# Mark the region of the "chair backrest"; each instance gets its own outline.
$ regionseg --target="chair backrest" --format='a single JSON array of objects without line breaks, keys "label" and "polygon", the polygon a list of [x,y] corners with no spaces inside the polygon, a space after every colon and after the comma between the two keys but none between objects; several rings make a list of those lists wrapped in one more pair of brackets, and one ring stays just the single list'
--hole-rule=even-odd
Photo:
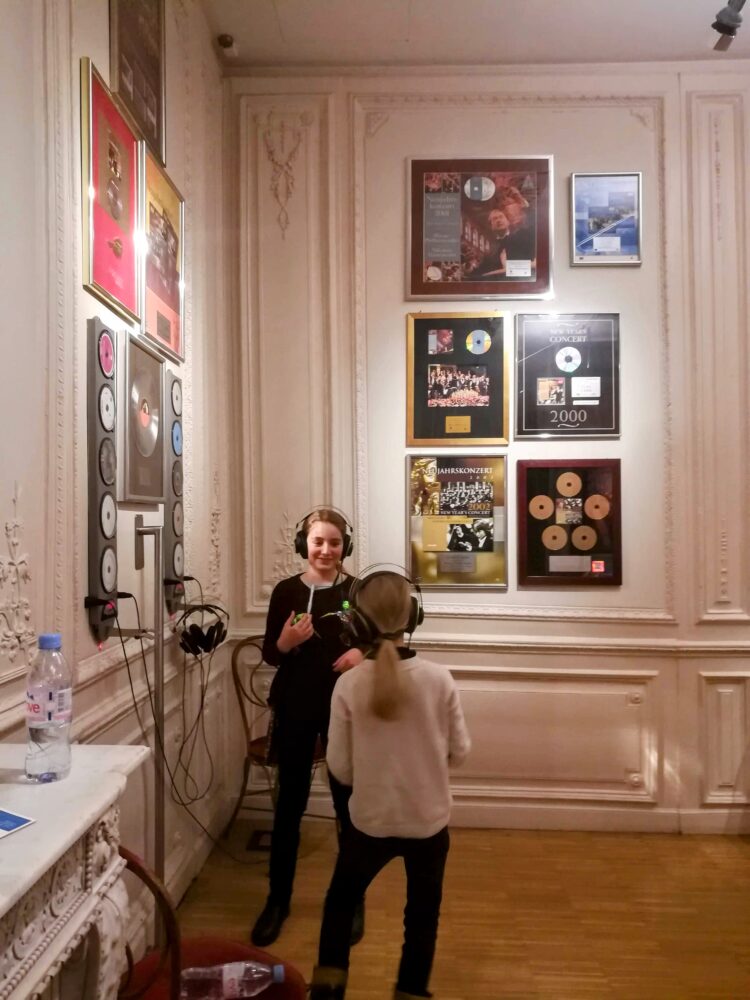
[{"label": "chair backrest", "polygon": [[126,863],[126,868],[145,884],[153,897],[163,926],[163,934],[158,934],[158,939],[162,941],[159,961],[155,963],[152,972],[135,987],[131,989],[133,966],[131,956],[128,952],[129,972],[118,993],[119,1000],[133,1000],[144,995],[159,977],[168,961],[169,965],[169,1000],[180,1000],[181,944],[180,931],[175,909],[166,887],[161,881],[143,862],[137,855],[120,844],[119,853]]},{"label": "chair backrest", "polygon": [[250,705],[267,710],[269,705],[258,690],[256,681],[258,672],[264,664],[262,647],[264,635],[253,635],[240,640],[235,646],[232,653],[232,674],[247,746],[251,743],[254,720],[251,716]]}]

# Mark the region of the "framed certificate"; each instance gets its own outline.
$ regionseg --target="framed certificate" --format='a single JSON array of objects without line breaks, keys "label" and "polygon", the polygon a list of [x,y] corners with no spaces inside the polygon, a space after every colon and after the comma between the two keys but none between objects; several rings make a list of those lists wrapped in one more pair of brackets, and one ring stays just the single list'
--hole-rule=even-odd
[{"label": "framed certificate", "polygon": [[620,433],[619,397],[619,314],[517,314],[516,319],[516,438],[551,437],[587,438],[602,437],[618,437]]},{"label": "framed certificate", "polygon": [[184,202],[178,190],[146,145],[142,143],[144,191],[143,224],[146,240],[143,283],[144,295],[143,315],[145,333],[166,355],[176,361],[182,361],[184,357],[183,334],[184,247]]},{"label": "framed certificate", "polygon": [[407,455],[408,530],[408,564],[410,576],[423,588],[455,588],[478,587],[498,590],[507,588],[506,543],[506,461],[503,455]]},{"label": "framed certificate", "polygon": [[407,297],[457,299],[542,297],[551,293],[552,198],[552,156],[496,159],[412,159],[408,161],[409,207],[409,242]]},{"label": "framed certificate", "polygon": [[134,131],[113,100],[107,87],[90,60],[84,57],[81,61],[81,113],[83,286],[126,320],[139,321],[139,280],[136,246],[139,188],[138,140]]},{"label": "framed certificate", "polygon": [[622,581],[620,522],[620,460],[563,459],[559,460],[520,460],[517,464],[518,543],[518,585],[620,585]]},{"label": "framed certificate", "polygon": [[641,261],[642,225],[641,198],[642,176],[640,172],[627,173],[574,173],[571,177],[571,231],[572,237],[571,264],[608,264],[639,265]]},{"label": "framed certificate", "polygon": [[500,312],[467,312],[463,313],[413,313],[407,315],[407,445],[428,446],[459,443],[483,446],[508,444],[508,386],[510,331],[506,334],[506,317]]}]

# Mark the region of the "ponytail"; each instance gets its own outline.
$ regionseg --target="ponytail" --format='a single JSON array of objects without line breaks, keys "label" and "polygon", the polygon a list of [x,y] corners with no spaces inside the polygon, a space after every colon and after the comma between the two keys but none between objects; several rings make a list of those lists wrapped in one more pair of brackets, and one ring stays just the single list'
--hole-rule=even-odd
[{"label": "ponytail", "polygon": [[375,716],[383,720],[391,720],[396,718],[403,691],[403,684],[399,667],[399,658],[394,642],[390,639],[383,639],[378,643],[375,664],[374,678],[370,703],[370,709]]}]

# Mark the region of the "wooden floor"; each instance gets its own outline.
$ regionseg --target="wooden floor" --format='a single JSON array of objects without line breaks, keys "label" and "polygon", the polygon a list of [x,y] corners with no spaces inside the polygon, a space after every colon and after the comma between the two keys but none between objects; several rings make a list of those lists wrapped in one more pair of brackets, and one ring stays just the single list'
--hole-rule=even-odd
[{"label": "wooden floor", "polygon": [[[745,1000],[750,997],[750,837],[524,832],[454,829],[447,869],[439,938],[431,984],[436,1000],[503,1000],[614,998],[623,1000]],[[216,850],[180,905],[180,918],[184,933],[219,933],[245,940],[266,895],[267,854],[244,850],[251,827],[240,819],[229,841],[231,849],[254,864],[239,865]],[[398,860],[381,874],[368,891],[366,938],[353,950],[347,1000],[385,1000],[391,996],[401,945],[404,878]],[[316,955],[321,907],[335,858],[335,833],[330,822],[310,822],[304,831],[292,912],[272,951],[296,965],[308,981]]]}]

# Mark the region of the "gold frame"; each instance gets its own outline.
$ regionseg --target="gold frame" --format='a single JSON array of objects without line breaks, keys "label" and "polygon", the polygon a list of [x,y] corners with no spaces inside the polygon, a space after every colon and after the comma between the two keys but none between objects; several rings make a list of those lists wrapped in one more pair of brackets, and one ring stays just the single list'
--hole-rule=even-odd
[{"label": "gold frame", "polygon": [[[509,445],[509,407],[512,324],[509,312],[496,310],[457,312],[420,312],[407,314],[407,420],[406,441],[407,447],[500,447]],[[415,432],[415,394],[414,387],[416,322],[423,320],[442,320],[448,323],[468,319],[501,320],[503,341],[502,350],[502,395],[501,434],[497,436],[452,435],[443,437],[418,437]],[[477,364],[481,363],[481,355],[477,355]],[[494,406],[491,399],[490,409]]]}]

